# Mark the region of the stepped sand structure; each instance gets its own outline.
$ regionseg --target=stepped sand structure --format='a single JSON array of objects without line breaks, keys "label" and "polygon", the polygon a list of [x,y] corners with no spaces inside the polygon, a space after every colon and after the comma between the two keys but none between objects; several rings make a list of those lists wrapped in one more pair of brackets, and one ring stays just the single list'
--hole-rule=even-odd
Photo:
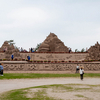
[{"label": "stepped sand structure", "polygon": [[5,41],[2,46],[1,45],[0,51],[4,51],[6,49],[7,50],[10,45],[9,45],[7,41]]},{"label": "stepped sand structure", "polygon": [[47,37],[44,41],[40,46],[38,50],[40,52],[68,52],[69,51],[68,47],[65,46],[63,42],[59,39],[58,38],[54,33],[50,33],[48,37],[47,35]]},{"label": "stepped sand structure", "polygon": [[86,58],[86,60],[100,60],[100,44],[97,42],[95,45],[90,47],[88,51],[89,53],[89,54]]},{"label": "stepped sand structure", "polygon": [[[5,41],[0,49],[0,51],[4,51],[4,50],[6,51],[2,54],[1,55],[0,59],[1,57],[1,59],[5,59],[9,61],[11,58],[12,53],[14,56],[14,58],[19,59],[21,59],[20,53],[18,49],[15,48],[13,44],[9,45],[7,41]],[[3,56],[2,57],[2,55],[3,55]]]},{"label": "stepped sand structure", "polygon": [[12,59],[11,58],[12,53],[13,54],[15,59],[20,60],[18,59],[22,59],[21,58],[19,50],[14,48],[13,43],[12,45],[8,47],[8,49],[5,53],[5,58],[8,60]]}]

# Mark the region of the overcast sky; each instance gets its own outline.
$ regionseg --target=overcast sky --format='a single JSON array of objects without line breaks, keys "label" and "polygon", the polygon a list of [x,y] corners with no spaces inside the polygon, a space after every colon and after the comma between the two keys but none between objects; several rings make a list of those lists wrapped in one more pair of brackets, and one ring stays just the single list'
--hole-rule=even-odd
[{"label": "overcast sky", "polygon": [[80,50],[87,47],[88,48],[93,45],[98,41],[100,44],[100,0],[0,0],[0,47],[1,47],[4,41],[7,40],[14,40],[16,46],[19,47],[23,47],[23,48],[28,50],[32,47],[35,48],[37,44],[42,43],[50,33],[51,32],[56,34],[60,40],[64,42],[64,43],[67,47],[71,47],[73,51],[76,49]]}]

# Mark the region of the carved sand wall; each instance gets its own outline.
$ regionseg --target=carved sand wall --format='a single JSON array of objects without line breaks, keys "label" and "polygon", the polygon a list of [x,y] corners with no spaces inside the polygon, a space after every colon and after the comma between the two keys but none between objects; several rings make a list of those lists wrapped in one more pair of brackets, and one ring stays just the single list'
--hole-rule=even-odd
[{"label": "carved sand wall", "polygon": [[74,61],[81,61],[85,59],[88,54],[89,53],[20,53],[21,57],[25,59],[27,59],[27,56],[30,56],[31,58],[31,60],[43,60],[41,61],[45,60],[49,61],[48,60],[52,61],[56,61],[54,60],[59,61],[63,61],[61,60],[67,61],[71,61],[69,60]]},{"label": "carved sand wall", "polygon": [[[52,61],[56,61],[54,60],[59,61],[63,61],[61,60],[67,61],[71,61],[69,60],[74,61],[81,61],[85,59],[87,55],[88,56],[90,54],[87,53],[20,53],[20,56],[18,56],[22,58],[20,59],[27,59],[27,56],[30,56],[31,58],[31,60],[43,60],[41,61],[47,60],[48,62],[48,60]],[[5,53],[2,53],[1,51],[0,55],[0,59],[5,59]]]},{"label": "carved sand wall", "polygon": [[[64,63],[56,64],[58,63],[47,64],[43,64],[29,63],[24,62],[26,63],[15,63],[17,62],[13,63],[9,63],[5,62],[7,63],[3,63],[4,71],[75,71],[76,69],[77,63]],[[78,62],[79,66],[83,66],[85,71],[100,71],[100,62],[96,63],[79,63]]]}]

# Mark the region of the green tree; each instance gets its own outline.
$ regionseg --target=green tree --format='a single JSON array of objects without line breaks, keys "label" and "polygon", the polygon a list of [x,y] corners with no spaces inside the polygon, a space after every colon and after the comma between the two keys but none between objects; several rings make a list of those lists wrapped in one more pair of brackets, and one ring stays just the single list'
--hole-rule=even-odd
[{"label": "green tree", "polygon": [[75,49],[75,52],[81,52],[77,49]]},{"label": "green tree", "polygon": [[10,46],[12,45],[16,48],[14,49],[20,49],[15,45],[14,40],[9,40],[7,41]]},{"label": "green tree", "polygon": [[81,51],[81,52],[85,52],[85,51],[84,47]]},{"label": "green tree", "polygon": [[78,52],[78,49],[75,49],[75,52]]},{"label": "green tree", "polygon": [[40,48],[41,43],[37,44],[37,45],[35,49],[35,51],[38,50],[39,46]]},{"label": "green tree", "polygon": [[9,40],[7,41],[9,45],[10,43],[10,45],[15,44],[14,41],[15,40]]}]

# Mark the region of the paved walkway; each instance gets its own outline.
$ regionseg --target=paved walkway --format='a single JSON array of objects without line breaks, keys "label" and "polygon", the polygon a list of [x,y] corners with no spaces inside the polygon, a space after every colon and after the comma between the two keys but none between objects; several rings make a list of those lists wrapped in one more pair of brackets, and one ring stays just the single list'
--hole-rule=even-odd
[{"label": "paved walkway", "polygon": [[10,90],[24,88],[38,86],[43,85],[58,84],[85,84],[98,85],[99,84],[100,86],[100,78],[84,78],[84,80],[82,81],[78,78],[46,78],[48,79],[44,78],[42,79],[14,79],[4,80],[0,80],[0,93],[2,93]]}]

